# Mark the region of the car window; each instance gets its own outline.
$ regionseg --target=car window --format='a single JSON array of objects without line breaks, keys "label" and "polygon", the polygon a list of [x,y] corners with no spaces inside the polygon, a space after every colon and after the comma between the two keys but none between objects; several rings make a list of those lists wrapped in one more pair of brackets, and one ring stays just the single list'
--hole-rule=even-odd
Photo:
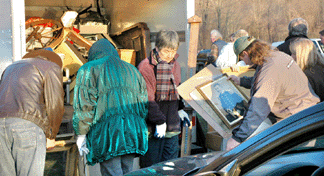
[{"label": "car window", "polygon": [[320,46],[319,50],[322,50],[318,52],[323,53],[324,53],[324,44],[320,41],[322,40],[319,40],[317,41],[319,46]]},{"label": "car window", "polygon": [[318,50],[319,53],[324,53],[322,52],[321,52],[323,48],[321,46],[320,41],[313,41],[315,40],[312,41]]},{"label": "car window", "polygon": [[324,149],[324,136],[320,136],[322,137],[319,137],[315,139],[311,140],[299,145],[287,152],[288,153],[296,152],[300,152],[304,150],[313,150]]},{"label": "car window", "polygon": [[324,136],[321,136],[303,143],[295,147],[276,157],[265,163],[264,163],[243,175],[246,176],[251,176],[266,175],[271,176],[271,175],[275,176],[292,175],[301,171],[305,171],[310,172],[305,175],[310,175],[319,167],[324,165]]}]

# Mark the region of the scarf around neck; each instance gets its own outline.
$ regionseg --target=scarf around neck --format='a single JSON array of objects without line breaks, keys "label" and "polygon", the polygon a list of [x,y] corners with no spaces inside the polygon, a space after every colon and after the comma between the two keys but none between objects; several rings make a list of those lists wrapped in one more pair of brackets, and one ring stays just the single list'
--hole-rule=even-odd
[{"label": "scarf around neck", "polygon": [[153,49],[150,55],[149,59],[152,64],[156,66],[156,91],[155,95],[156,97],[156,101],[168,101],[177,100],[179,99],[179,95],[176,89],[177,87],[175,83],[175,79],[173,74],[172,71],[174,65],[175,59],[174,59],[169,63],[161,59],[156,49]]}]

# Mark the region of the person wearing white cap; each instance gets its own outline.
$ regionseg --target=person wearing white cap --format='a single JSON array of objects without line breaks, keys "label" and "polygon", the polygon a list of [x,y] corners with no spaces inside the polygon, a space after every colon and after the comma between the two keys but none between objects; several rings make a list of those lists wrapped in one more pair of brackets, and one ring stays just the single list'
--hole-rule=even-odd
[{"label": "person wearing white cap", "polygon": [[14,62],[6,68],[2,75],[0,82],[0,155],[1,160],[0,165],[0,175],[13,176],[13,175],[26,176],[44,175],[46,148],[50,148],[54,147],[54,140],[59,130],[61,124],[64,111],[64,96],[63,87],[62,60],[51,48],[31,51],[24,56],[22,60]]},{"label": "person wearing white cap", "polygon": [[248,65],[255,64],[256,66],[256,70],[253,77],[245,77],[229,76],[228,80],[232,80],[236,84],[251,89],[250,91],[251,97],[248,110],[240,124],[232,130],[232,136],[227,143],[227,151],[238,145],[249,137],[254,135],[269,127],[274,123],[316,104],[319,102],[319,98],[314,92],[309,84],[306,76],[296,63],[292,57],[282,52],[278,51],[272,50],[270,45],[267,43],[249,36],[245,36],[236,40],[234,44],[234,51],[238,58],[242,60]]}]

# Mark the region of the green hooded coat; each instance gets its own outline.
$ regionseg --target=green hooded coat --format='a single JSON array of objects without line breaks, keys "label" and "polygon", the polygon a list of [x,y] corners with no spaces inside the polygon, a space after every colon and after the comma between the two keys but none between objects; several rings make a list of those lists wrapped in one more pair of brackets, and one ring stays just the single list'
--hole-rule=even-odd
[{"label": "green hooded coat", "polygon": [[137,69],[132,65],[120,59],[116,50],[110,42],[106,39],[101,39],[94,43],[89,51],[88,62],[81,67],[78,71],[76,80],[76,84],[74,88],[74,104],[73,127],[77,135],[87,134],[87,147],[89,150],[87,157],[88,164],[93,165],[96,163],[105,161],[120,155],[131,154],[137,154],[144,155],[148,148],[148,133],[145,121],[148,110],[148,100],[145,80]]}]

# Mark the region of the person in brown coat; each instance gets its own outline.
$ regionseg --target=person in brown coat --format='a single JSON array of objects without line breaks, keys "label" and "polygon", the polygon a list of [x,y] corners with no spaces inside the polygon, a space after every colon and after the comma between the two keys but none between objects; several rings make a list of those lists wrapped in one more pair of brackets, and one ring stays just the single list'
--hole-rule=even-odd
[{"label": "person in brown coat", "polygon": [[0,83],[0,156],[1,160],[0,165],[0,175],[13,176],[36,176],[44,174],[46,148],[55,147],[52,145],[61,124],[64,111],[64,97],[63,86],[62,63],[61,58],[50,49],[39,49],[26,54],[22,60],[14,62],[4,70]]}]

